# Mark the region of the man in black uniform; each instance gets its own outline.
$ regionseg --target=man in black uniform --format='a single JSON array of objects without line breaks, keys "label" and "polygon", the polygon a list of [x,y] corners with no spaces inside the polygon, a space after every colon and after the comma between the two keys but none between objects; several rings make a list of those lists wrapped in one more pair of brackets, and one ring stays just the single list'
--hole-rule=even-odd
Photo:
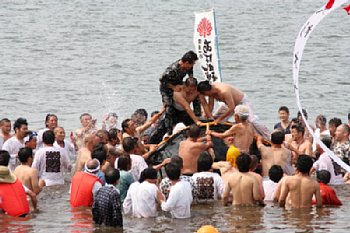
[{"label": "man in black uniform", "polygon": [[[151,135],[149,143],[156,144],[160,142],[165,133],[172,134],[173,125],[174,123],[172,114],[174,113],[173,100],[173,92],[176,85],[183,85],[183,79],[187,74],[189,77],[193,77],[193,67],[195,63],[198,59],[197,55],[193,51],[189,51],[184,54],[182,58],[170,65],[162,75],[160,79],[160,91],[162,98],[163,105],[165,106],[165,114],[164,118],[152,135]],[[193,102],[194,107],[194,111],[197,116],[199,116],[201,111],[200,106],[199,99]]]}]

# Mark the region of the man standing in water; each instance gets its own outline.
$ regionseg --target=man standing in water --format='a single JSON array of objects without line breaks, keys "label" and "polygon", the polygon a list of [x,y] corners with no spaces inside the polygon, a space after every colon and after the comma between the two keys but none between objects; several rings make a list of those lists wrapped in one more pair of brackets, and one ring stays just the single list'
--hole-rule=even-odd
[{"label": "man standing in water", "polygon": [[[197,54],[192,51],[186,52],[181,59],[175,62],[168,67],[160,79],[160,91],[162,98],[163,105],[165,106],[165,115],[164,124],[160,125],[156,130],[151,136],[150,141],[151,144],[156,144],[160,142],[164,134],[167,133],[170,135],[172,134],[173,123],[172,119],[173,109],[173,92],[177,85],[181,85],[183,83],[183,79],[187,74],[189,77],[193,77],[193,67],[195,63],[198,59]],[[200,115],[200,108],[198,108],[196,114]]]},{"label": "man standing in water", "polygon": [[251,160],[250,155],[244,153],[237,157],[236,161],[239,172],[234,173],[229,176],[228,180],[223,197],[224,205],[227,205],[229,196],[232,190],[232,205],[254,205],[258,203],[260,205],[264,205],[263,198],[260,193],[259,188],[259,183],[256,177],[250,174],[249,171]]},{"label": "man standing in water", "polygon": [[248,121],[249,115],[249,109],[247,106],[241,105],[237,105],[235,108],[234,113],[235,111],[234,116],[236,123],[235,125],[234,125],[229,129],[222,133],[214,132],[210,131],[206,133],[210,134],[212,136],[220,138],[226,138],[232,136],[234,137],[234,146],[240,150],[242,152],[249,152],[249,148],[253,141],[254,137],[254,129],[252,124]]},{"label": "man standing in water", "polygon": [[316,198],[316,207],[322,207],[322,201],[320,191],[320,186],[318,182],[313,179],[309,176],[310,169],[312,168],[313,162],[310,156],[304,154],[299,156],[296,164],[297,172],[294,176],[287,176],[281,180],[281,191],[278,200],[280,206],[285,207],[287,196],[289,195],[291,206],[293,208],[310,208],[312,205],[312,200],[314,194]]}]

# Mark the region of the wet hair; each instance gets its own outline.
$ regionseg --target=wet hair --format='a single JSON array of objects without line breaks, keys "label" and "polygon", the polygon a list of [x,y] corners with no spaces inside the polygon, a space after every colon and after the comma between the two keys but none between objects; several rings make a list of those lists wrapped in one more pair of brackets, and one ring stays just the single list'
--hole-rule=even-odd
[{"label": "wet hair", "polygon": [[193,77],[190,77],[185,80],[185,85],[188,86],[197,86],[198,84],[198,83],[197,79]]},{"label": "wet hair", "polygon": [[301,132],[303,136],[305,132],[305,128],[300,124],[295,124],[297,125],[293,125],[291,128],[291,129],[295,129],[298,131],[296,132]]},{"label": "wet hair", "polygon": [[188,133],[187,131],[187,136],[193,138],[199,138],[200,136],[201,131],[199,126],[195,124],[192,124],[189,128]]},{"label": "wet hair", "polygon": [[85,116],[89,116],[91,118],[93,117],[88,113],[84,113],[82,114],[81,114],[79,118],[80,120]]},{"label": "wet hair", "polygon": [[105,174],[105,179],[107,184],[115,184],[120,178],[120,173],[118,169],[112,168],[111,167],[107,169],[104,174]]},{"label": "wet hair", "polygon": [[213,162],[213,160],[209,153],[206,151],[205,151],[201,153],[197,163],[198,167],[198,172],[202,172],[209,171],[211,169]]},{"label": "wet hair", "polygon": [[[302,112],[306,119],[308,118],[308,115],[306,110],[304,109],[302,109]],[[297,117],[301,117],[301,112],[299,111],[298,110]]]},{"label": "wet hair", "polygon": [[61,129],[65,131],[63,127],[58,126],[56,127],[55,127],[53,131],[54,133],[55,135],[59,129]]},{"label": "wet hair", "polygon": [[252,160],[249,154],[245,153],[242,153],[236,158],[236,162],[239,172],[249,172],[251,161]]},{"label": "wet hair", "polygon": [[327,121],[326,117],[323,115],[321,114],[317,116],[316,119],[320,119],[319,120],[322,125],[326,125]]},{"label": "wet hair", "polygon": [[160,112],[157,110],[155,112],[154,110],[151,114],[151,118],[152,117]]},{"label": "wet hair", "polygon": [[8,118],[4,118],[0,120],[0,126],[4,125],[2,124],[6,122],[8,123],[12,123],[11,122]]},{"label": "wet hair", "polygon": [[171,162],[169,163],[172,163],[178,166],[182,169],[183,167],[183,160],[180,156],[176,155],[175,155],[171,157]]},{"label": "wet hair", "polygon": [[271,142],[274,144],[278,145],[282,144],[285,138],[285,133],[280,130],[278,130],[274,132],[271,135]]},{"label": "wet hair", "polygon": [[289,110],[287,106],[281,106],[278,111],[278,112],[283,111],[284,111],[288,114],[289,114]]},{"label": "wet hair", "polygon": [[165,171],[167,175],[170,180],[178,180],[180,178],[181,172],[181,168],[180,168],[176,165],[172,163],[170,163],[165,166]]},{"label": "wet hair", "polygon": [[118,138],[118,134],[120,131],[119,129],[113,128],[109,130],[108,133],[108,137],[109,141],[113,141],[112,140],[116,139],[120,140]]},{"label": "wet hair", "polygon": [[320,139],[322,143],[324,143],[327,148],[330,148],[331,146],[332,141],[330,136],[328,135],[320,135]]},{"label": "wet hair", "polygon": [[148,168],[144,169],[141,173],[139,182],[142,183],[144,180],[149,179],[157,179],[157,171],[153,168]]},{"label": "wet hair", "polygon": [[10,155],[8,151],[4,150],[0,150],[0,166],[8,166],[10,158]]},{"label": "wet hair", "polygon": [[137,140],[135,138],[131,137],[125,137],[127,138],[123,138],[122,144],[124,151],[128,153],[132,151],[136,146],[137,144]]},{"label": "wet hair", "polygon": [[342,123],[341,119],[335,117],[331,119],[330,119],[328,123],[330,125],[335,125],[333,126],[337,127],[342,124]]},{"label": "wet hair", "polygon": [[107,157],[107,151],[103,143],[98,143],[93,149],[91,153],[91,157],[92,159],[96,159],[100,162],[101,166],[106,159]]},{"label": "wet hair", "polygon": [[340,125],[342,126],[345,133],[349,135],[350,131],[349,125],[344,123]]},{"label": "wet hair", "polygon": [[128,171],[130,167],[129,167],[131,164],[131,158],[128,156],[120,156],[118,159],[118,169],[126,171]]},{"label": "wet hair", "polygon": [[309,172],[313,164],[313,161],[311,157],[307,155],[303,154],[299,156],[296,165],[296,167],[298,171],[304,174],[309,174]]},{"label": "wet hair", "polygon": [[291,121],[292,122],[296,124],[300,124],[300,122],[298,118],[292,118]]},{"label": "wet hair", "polygon": [[28,126],[27,120],[25,118],[21,118],[21,117],[17,119],[14,123],[13,128],[16,133],[16,129],[20,129],[22,125],[26,125]]},{"label": "wet hair", "polygon": [[204,81],[199,82],[199,84],[197,86],[197,91],[201,93],[205,92],[206,91],[210,91],[212,88],[212,86],[208,80]]},{"label": "wet hair", "polygon": [[316,174],[318,182],[323,182],[321,183],[328,184],[330,182],[331,176],[330,172],[326,170],[319,170],[321,171],[317,171]]},{"label": "wet hair", "polygon": [[103,129],[99,129],[96,133],[95,136],[100,137],[98,138],[103,138],[105,136],[107,138],[109,138],[109,132],[108,131]]},{"label": "wet hair", "polygon": [[283,176],[283,170],[281,166],[279,165],[272,165],[269,170],[269,175],[270,181],[271,179],[274,183],[278,183],[281,179]]},{"label": "wet hair", "polygon": [[141,109],[136,109],[134,113],[139,114],[145,117],[146,120],[148,118],[148,114],[146,110],[143,108],[139,108]]},{"label": "wet hair", "polygon": [[46,115],[45,120],[45,127],[48,127],[48,121],[49,121],[51,117],[55,117],[57,121],[58,119],[58,117],[54,114],[50,114],[50,113]]},{"label": "wet hair", "polygon": [[250,167],[249,165],[250,169],[256,168],[256,166],[257,166],[259,161],[257,156],[253,154],[249,156],[251,157],[251,158]]},{"label": "wet hair", "polygon": [[124,120],[123,120],[121,124],[121,126],[124,133],[128,127],[128,122],[132,120],[129,118]]},{"label": "wet hair", "polygon": [[191,51],[186,52],[181,59],[182,62],[189,62],[187,63],[194,64],[198,59],[198,57],[196,53],[191,50]]},{"label": "wet hair", "polygon": [[32,149],[24,147],[25,148],[21,148],[18,153],[18,157],[21,163],[27,163],[29,158],[33,158],[33,153]]},{"label": "wet hair", "polygon": [[53,131],[52,130],[48,130],[44,132],[42,138],[43,142],[47,145],[50,145],[54,143],[55,141],[55,136]]}]

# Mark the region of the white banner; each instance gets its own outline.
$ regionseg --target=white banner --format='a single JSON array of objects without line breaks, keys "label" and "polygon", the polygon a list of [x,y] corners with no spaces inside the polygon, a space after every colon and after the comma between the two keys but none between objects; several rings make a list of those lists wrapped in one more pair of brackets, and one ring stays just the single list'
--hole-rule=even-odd
[{"label": "white banner", "polygon": [[217,35],[215,18],[215,14],[213,8],[209,11],[199,13],[195,13],[194,43],[196,52],[198,56],[198,62],[205,78],[206,79],[212,82],[221,82],[221,71],[219,61],[219,54],[217,40]]},{"label": "white banner", "polygon": [[302,27],[297,37],[295,44],[293,58],[293,69],[294,89],[294,93],[295,91],[297,105],[308,130],[312,134],[313,138],[332,159],[344,169],[350,173],[350,166],[345,163],[339,158],[330,150],[326,147],[314,133],[306,119],[302,111],[302,107],[300,102],[299,91],[299,72],[300,64],[304,49],[306,43],[309,37],[312,32],[316,27],[320,21],[331,12],[350,0],[331,0],[321,8],[314,13],[306,22]]}]

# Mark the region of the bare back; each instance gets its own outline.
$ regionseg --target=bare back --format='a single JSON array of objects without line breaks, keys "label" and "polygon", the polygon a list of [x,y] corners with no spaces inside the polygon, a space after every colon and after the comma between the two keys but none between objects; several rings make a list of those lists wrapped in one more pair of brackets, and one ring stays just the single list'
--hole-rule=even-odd
[{"label": "bare back", "polygon": [[195,142],[189,138],[184,141],[180,142],[179,147],[179,155],[183,160],[183,166],[182,173],[185,174],[192,174],[196,172],[197,172],[197,162],[199,157],[201,153],[208,149],[209,147],[208,145],[202,142]]},{"label": "bare back", "polygon": [[242,152],[249,152],[249,148],[253,141],[254,137],[254,129],[251,123],[247,122],[243,123],[240,123],[233,125],[230,129],[225,132],[225,137],[228,136],[233,136],[234,138],[234,143],[233,141],[234,146],[240,150]]},{"label": "bare back", "polygon": [[284,148],[279,148],[267,147],[263,145],[259,147],[259,149],[261,153],[261,160],[263,172],[263,176],[268,176],[269,169],[274,165],[279,165],[282,167],[283,171],[286,171],[287,161],[288,161],[288,157],[290,157],[290,152],[288,149]]},{"label": "bare back", "polygon": [[38,172],[37,170],[26,165],[20,165],[15,169],[14,173],[16,176],[22,183],[24,185],[29,189],[35,193],[37,194],[41,191],[40,190],[38,183]]},{"label": "bare back", "polygon": [[244,96],[244,93],[238,89],[231,85],[224,83],[220,83],[216,82],[212,84],[212,89],[213,87],[216,91],[217,89],[217,94],[213,95],[214,98],[225,103],[228,106],[230,106],[230,101],[233,101],[234,106],[239,105],[242,100]]},{"label": "bare back", "polygon": [[299,174],[285,178],[284,182],[282,182],[281,187],[281,192],[279,200],[280,203],[285,201],[288,195],[291,203],[291,208],[310,208],[312,205],[312,198],[314,194],[319,205],[321,202],[320,190],[319,183],[314,180],[310,177],[306,175]]},{"label": "bare back", "polygon": [[232,205],[254,205],[258,200],[262,200],[262,198],[259,191],[259,186],[258,181],[255,177],[248,173],[234,172],[236,173],[231,174],[228,182],[227,187],[225,190],[224,197],[227,197],[229,194],[231,190],[232,192],[232,196],[233,198]]},{"label": "bare back", "polygon": [[85,163],[91,159],[91,151],[90,151],[85,147],[81,147],[83,148],[79,149],[77,156],[77,158],[75,166],[75,172],[83,170]]}]

